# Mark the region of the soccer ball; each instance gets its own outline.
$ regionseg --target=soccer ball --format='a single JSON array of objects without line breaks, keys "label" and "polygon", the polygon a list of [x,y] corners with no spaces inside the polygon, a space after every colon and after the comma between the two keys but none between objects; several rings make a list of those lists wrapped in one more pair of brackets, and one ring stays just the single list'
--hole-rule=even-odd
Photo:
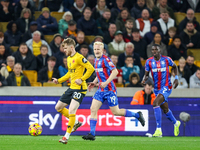
[{"label": "soccer ball", "polygon": [[28,130],[30,134],[30,135],[35,136],[37,136],[41,134],[42,132],[42,127],[37,123],[33,123],[35,124],[31,124],[28,129]]}]

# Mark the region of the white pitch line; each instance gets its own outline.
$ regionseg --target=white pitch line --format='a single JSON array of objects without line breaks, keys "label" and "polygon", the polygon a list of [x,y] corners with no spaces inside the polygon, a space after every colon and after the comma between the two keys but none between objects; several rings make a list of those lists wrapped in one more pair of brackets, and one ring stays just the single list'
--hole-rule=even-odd
[{"label": "white pitch line", "polygon": [[42,104],[55,105],[56,103],[56,101],[33,101],[33,104]]}]

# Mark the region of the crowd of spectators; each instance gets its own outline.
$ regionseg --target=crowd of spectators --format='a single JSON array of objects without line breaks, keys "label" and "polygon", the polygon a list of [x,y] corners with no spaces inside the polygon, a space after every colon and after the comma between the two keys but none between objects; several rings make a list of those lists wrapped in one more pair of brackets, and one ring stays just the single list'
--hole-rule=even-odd
[{"label": "crowd of spectators", "polygon": [[[200,26],[195,16],[195,12],[200,12],[200,1],[190,0],[114,0],[56,0],[0,0],[0,22],[8,22],[7,27],[7,31],[4,32],[0,31],[0,86],[30,86],[31,84],[22,72],[24,70],[34,70],[38,72],[38,77],[37,81],[42,83],[47,82],[52,82],[52,77],[59,78],[68,72],[67,65],[67,58],[64,53],[63,49],[61,45],[63,39],[69,37],[74,39],[76,43],[75,49],[90,61],[94,65],[93,43],[99,41],[104,42],[104,54],[110,56],[114,63],[118,69],[119,73],[114,81],[128,87],[141,87],[140,82],[144,74],[144,67],[141,62],[152,56],[151,49],[152,45],[157,44],[161,46],[161,55],[169,56],[174,60],[179,61],[178,68],[179,79],[180,81],[178,88],[200,88],[200,70],[194,63],[194,56],[187,54],[187,50],[191,48],[200,48]],[[186,16],[178,25],[175,18],[174,12],[186,12]],[[51,14],[51,12],[65,12],[58,22]],[[85,36],[95,36],[95,40],[91,43],[85,42]],[[44,37],[46,35],[52,35],[53,39],[49,44]],[[19,46],[18,50],[14,52],[9,48],[12,46]],[[33,15],[37,11],[41,11],[41,15],[37,18]],[[91,82],[95,77],[95,73],[86,81]],[[173,81],[174,71],[172,70],[171,76]],[[69,85],[64,83],[62,85]]]}]

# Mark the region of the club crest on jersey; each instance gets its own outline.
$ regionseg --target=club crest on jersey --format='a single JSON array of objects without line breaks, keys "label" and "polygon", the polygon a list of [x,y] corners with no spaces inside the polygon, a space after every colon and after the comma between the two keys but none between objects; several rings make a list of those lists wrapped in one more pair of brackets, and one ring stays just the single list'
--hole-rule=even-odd
[{"label": "club crest on jersey", "polygon": [[87,59],[85,58],[83,58],[82,61],[83,63],[87,63]]}]

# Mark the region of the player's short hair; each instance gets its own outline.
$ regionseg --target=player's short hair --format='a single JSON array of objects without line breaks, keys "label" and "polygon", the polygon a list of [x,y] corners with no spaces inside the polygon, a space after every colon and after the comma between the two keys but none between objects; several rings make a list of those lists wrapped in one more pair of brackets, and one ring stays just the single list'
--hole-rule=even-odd
[{"label": "player's short hair", "polygon": [[6,62],[8,62],[8,60],[14,60],[15,62],[15,57],[11,56],[9,56],[6,58]]},{"label": "player's short hair", "polygon": [[159,52],[160,50],[160,45],[156,44],[154,44],[153,43],[152,48],[154,47],[158,47]]},{"label": "player's short hair", "polygon": [[52,56],[50,56],[47,61],[51,61],[49,60],[54,61],[56,62],[56,57]]},{"label": "player's short hair", "polygon": [[102,48],[103,51],[104,47],[104,43],[97,41],[98,42],[94,42],[93,46],[96,45],[100,45]]},{"label": "player's short hair", "polygon": [[48,51],[48,46],[44,44],[42,44],[40,48],[40,51],[43,47],[47,48]]},{"label": "player's short hair", "polygon": [[75,47],[76,44],[74,40],[75,39],[69,38],[65,39],[64,39],[62,43],[62,46],[63,48],[66,43],[69,47],[69,45],[73,45]]},{"label": "player's short hair", "polygon": [[176,32],[177,30],[177,28],[175,27],[171,27],[167,30],[169,31]]}]

